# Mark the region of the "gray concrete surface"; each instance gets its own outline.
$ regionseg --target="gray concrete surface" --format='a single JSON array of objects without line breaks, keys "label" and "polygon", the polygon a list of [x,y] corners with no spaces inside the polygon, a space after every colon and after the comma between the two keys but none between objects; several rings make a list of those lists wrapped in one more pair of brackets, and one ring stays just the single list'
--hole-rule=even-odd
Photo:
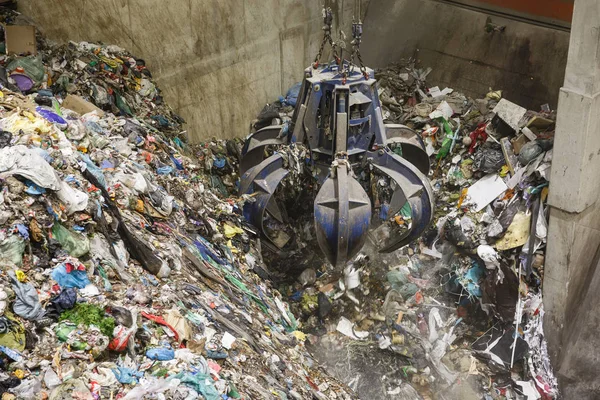
[{"label": "gray concrete surface", "polygon": [[[301,80],[304,68],[311,63],[318,49],[322,35],[322,0],[242,0],[228,1],[206,0],[20,0],[18,9],[31,18],[49,38],[58,41],[99,41],[122,46],[145,60],[157,79],[169,104],[187,120],[190,138],[197,140],[218,137],[238,137],[247,134],[249,123],[266,103],[274,101],[294,83]],[[334,26],[340,27],[349,34],[354,2],[349,0],[330,0],[335,16]]]},{"label": "gray concrete surface", "polygon": [[496,17],[492,17],[493,23],[506,26],[504,32],[487,33],[484,29],[488,14],[462,8],[432,0],[372,0],[367,13],[363,46],[363,55],[366,62],[375,67],[382,67],[394,61],[413,56],[419,58],[425,67],[430,66],[434,69],[428,79],[429,83],[452,87],[476,98],[488,92],[489,88],[504,90],[505,97],[526,107],[537,110],[542,104],[549,103],[556,108],[559,88],[562,86],[569,42],[568,32]]},{"label": "gray concrete surface", "polygon": [[597,306],[600,292],[600,272],[598,268],[600,257],[600,208],[598,200],[600,193],[600,182],[597,177],[600,166],[600,127],[598,117],[600,110],[600,4],[596,1],[576,0],[572,28],[571,43],[564,85],[560,94],[549,200],[551,208],[546,266],[544,281],[545,329],[553,364],[559,380],[560,388],[565,399],[600,399],[600,380],[597,374],[597,367],[600,360],[600,336],[597,331],[600,324],[600,313]]}]

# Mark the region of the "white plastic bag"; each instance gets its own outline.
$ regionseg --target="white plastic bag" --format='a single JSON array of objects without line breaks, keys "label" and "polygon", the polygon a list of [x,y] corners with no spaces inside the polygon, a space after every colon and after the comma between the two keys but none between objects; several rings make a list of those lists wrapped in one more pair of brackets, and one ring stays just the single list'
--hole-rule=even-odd
[{"label": "white plastic bag", "polygon": [[88,204],[89,197],[87,193],[74,189],[62,180],[60,190],[56,191],[57,196],[65,205],[67,214],[71,215],[75,212],[85,210]]}]

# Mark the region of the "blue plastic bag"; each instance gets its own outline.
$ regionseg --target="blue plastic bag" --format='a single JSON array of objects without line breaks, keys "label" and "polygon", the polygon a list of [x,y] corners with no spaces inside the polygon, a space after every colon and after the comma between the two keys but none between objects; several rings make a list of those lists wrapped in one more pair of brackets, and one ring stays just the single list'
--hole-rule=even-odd
[{"label": "blue plastic bag", "polygon": [[67,274],[67,272],[65,264],[61,264],[53,270],[51,275],[53,280],[57,282],[61,288],[71,288],[75,287],[81,289],[85,288],[90,282],[87,276],[86,271],[81,271],[76,269]]},{"label": "blue plastic bag", "polygon": [[106,188],[106,181],[102,171],[88,156],[82,153],[79,153],[81,158],[84,162],[85,163],[87,168],[90,172],[98,181],[103,187],[104,188]]},{"label": "blue plastic bag", "polygon": [[138,383],[138,379],[142,378],[144,376],[144,372],[137,371],[133,369],[124,367],[119,367],[112,369],[112,371],[118,381],[122,384],[134,384]]},{"label": "blue plastic bag", "polygon": [[45,108],[37,106],[36,110],[43,118],[59,127],[61,129],[66,129],[68,125],[66,120],[62,117],[54,112]]},{"label": "blue plastic bag", "polygon": [[175,355],[175,353],[173,349],[167,348],[152,348],[147,350],[146,355],[149,359],[161,361],[168,361],[174,359]]},{"label": "blue plastic bag", "polygon": [[296,106],[299,95],[302,85],[301,83],[297,83],[291,87],[286,94],[286,98],[280,98],[280,102],[285,105],[289,105],[294,107]]}]

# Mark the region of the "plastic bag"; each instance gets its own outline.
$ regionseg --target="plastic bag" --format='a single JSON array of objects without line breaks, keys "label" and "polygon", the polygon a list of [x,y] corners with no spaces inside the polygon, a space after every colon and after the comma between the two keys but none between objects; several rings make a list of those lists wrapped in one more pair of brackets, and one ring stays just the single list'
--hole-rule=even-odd
[{"label": "plastic bag", "polygon": [[521,149],[519,153],[518,159],[520,164],[524,166],[528,164],[533,160],[539,156],[543,151],[542,146],[539,145],[537,141],[533,141],[524,145]]},{"label": "plastic bag", "polygon": [[116,367],[118,368],[112,369],[112,371],[118,381],[122,384],[136,384],[140,378],[143,378],[145,372],[140,372],[130,368],[122,367]]},{"label": "plastic bag", "polygon": [[15,394],[17,398],[24,399],[32,399],[36,398],[36,395],[40,393],[42,388],[41,381],[34,378],[30,378],[32,379],[27,379],[22,381],[20,385],[12,389],[11,392]]},{"label": "plastic bag", "polygon": [[143,193],[147,193],[148,189],[148,186],[144,177],[141,173],[130,174],[119,172],[113,175],[115,179],[122,183],[130,189],[134,191],[138,194]]},{"label": "plastic bag", "polygon": [[37,56],[18,57],[9,62],[6,67],[7,71],[11,72],[15,70],[20,67],[24,70],[25,74],[35,81],[37,84],[44,80],[45,71],[41,55]]},{"label": "plastic bag", "polygon": [[[71,379],[56,387],[49,396],[49,400],[60,400],[68,398],[75,398],[81,400],[95,400],[92,394],[85,383],[80,379]],[[33,397],[23,397],[26,398],[36,398],[32,396]],[[37,390],[41,390],[41,388]]]},{"label": "plastic bag", "polygon": [[22,265],[23,254],[26,246],[25,241],[21,239],[18,235],[11,235],[0,243],[0,264],[6,264],[18,266]]},{"label": "plastic bag", "polygon": [[11,278],[13,291],[14,291],[16,298],[13,305],[13,309],[14,313],[25,319],[32,320],[39,319],[44,316],[45,312],[40,303],[37,291],[32,284],[20,282],[17,278],[14,271],[9,271],[9,275]]},{"label": "plastic bag", "polygon": [[89,252],[90,248],[89,240],[85,236],[70,231],[59,223],[55,223],[52,228],[52,233],[54,237],[61,245],[64,250],[74,257],[79,257]]},{"label": "plastic bag", "polygon": [[135,400],[144,398],[145,395],[150,394],[157,395],[155,394],[161,393],[172,390],[176,390],[180,384],[179,380],[174,378],[164,379],[150,378],[152,379],[141,379],[138,385],[126,394],[122,399],[125,400]]},{"label": "plastic bag", "polygon": [[501,146],[496,143],[486,142],[478,151],[475,155],[474,162],[476,169],[482,171],[487,174],[499,171],[506,163]]},{"label": "plastic bag", "polygon": [[61,384],[61,380],[56,373],[51,367],[48,367],[44,375],[44,380],[45,384],[48,389],[52,389],[56,387]]},{"label": "plastic bag", "polygon": [[152,360],[164,361],[168,361],[174,359],[175,355],[175,353],[173,349],[169,348],[151,348],[146,351],[146,357],[147,357]]},{"label": "plastic bag", "polygon": [[132,337],[135,337],[135,334],[138,328],[137,324],[133,322],[137,320],[137,311],[133,310],[131,318],[132,322],[130,329],[123,325],[116,326],[113,332],[113,338],[109,344],[108,348],[113,351],[122,352],[126,350],[128,343]]},{"label": "plastic bag", "polygon": [[204,374],[200,373],[194,374],[187,372],[182,372],[172,377],[171,379],[177,379],[182,383],[193,388],[197,392],[203,395],[206,400],[218,400],[221,398],[219,393],[213,383],[214,381],[209,374]]},{"label": "plastic bag", "polygon": [[7,176],[18,175],[28,179],[32,181],[41,187],[53,190],[59,190],[61,187],[61,182],[58,178],[54,169],[39,153],[22,145],[0,148],[0,178],[6,178]]},{"label": "plastic bag", "polygon": [[299,95],[302,85],[301,83],[297,83],[291,87],[287,92],[285,98],[279,100],[285,105],[289,105],[294,107],[296,106]]},{"label": "plastic bag", "polygon": [[57,196],[65,205],[67,214],[70,215],[78,211],[82,211],[86,209],[88,202],[89,197],[87,193],[77,190],[73,188],[69,185],[66,182],[62,181],[60,190],[57,191]]},{"label": "plastic bag", "polygon": [[76,269],[73,269],[70,273],[68,272],[65,263],[59,265],[52,271],[51,275],[52,279],[56,281],[62,288],[77,288],[82,289],[91,283],[90,282],[87,276],[87,272]]},{"label": "plastic bag", "polygon": [[79,153],[81,158],[85,164],[86,167],[89,172],[95,177],[98,182],[103,188],[107,188],[106,181],[106,180],[102,171],[88,156],[82,153]]}]

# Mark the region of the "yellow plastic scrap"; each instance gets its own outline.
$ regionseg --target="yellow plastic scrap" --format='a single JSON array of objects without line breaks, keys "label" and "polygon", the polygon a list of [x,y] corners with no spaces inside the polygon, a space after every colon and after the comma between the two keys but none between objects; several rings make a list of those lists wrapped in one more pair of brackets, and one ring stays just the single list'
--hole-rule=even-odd
[{"label": "yellow plastic scrap", "polygon": [[104,56],[99,56],[100,59],[111,68],[116,69],[119,65],[123,63],[122,60],[116,59],[111,59]]},{"label": "yellow plastic scrap", "polygon": [[502,97],[502,90],[497,90],[495,91],[490,88],[490,93],[489,91],[486,95],[486,98],[493,100],[499,101]]},{"label": "yellow plastic scrap", "polygon": [[21,270],[16,270],[15,274],[17,278],[20,282],[25,282],[27,279],[27,277],[25,273]]},{"label": "yellow plastic scrap", "polygon": [[229,249],[230,247],[231,252],[235,254],[238,253],[238,249],[235,247],[231,241],[232,240],[228,240],[226,244]]},{"label": "yellow plastic scrap", "polygon": [[296,338],[298,340],[304,342],[306,339],[307,338],[305,333],[295,330],[297,331],[293,331],[292,333]]},{"label": "yellow plastic scrap", "polygon": [[529,237],[531,220],[531,214],[526,214],[523,212],[518,212],[515,216],[512,222],[509,226],[504,236],[497,241],[495,246],[497,250],[503,251],[512,249],[524,245],[527,241]]},{"label": "yellow plastic scrap", "polygon": [[19,379],[23,379],[25,375],[25,372],[23,370],[19,369],[18,369],[14,371],[14,375]]},{"label": "yellow plastic scrap", "polygon": [[503,178],[507,176],[510,170],[510,168],[506,165],[504,165],[501,169],[499,175]]},{"label": "yellow plastic scrap", "polygon": [[135,210],[138,212],[143,213],[145,209],[144,206],[144,202],[142,200],[138,199],[137,199],[135,207]]},{"label": "yellow plastic scrap", "polygon": [[225,223],[223,226],[225,238],[231,239],[238,234],[243,234],[244,232],[241,228],[233,226],[229,224]]}]

